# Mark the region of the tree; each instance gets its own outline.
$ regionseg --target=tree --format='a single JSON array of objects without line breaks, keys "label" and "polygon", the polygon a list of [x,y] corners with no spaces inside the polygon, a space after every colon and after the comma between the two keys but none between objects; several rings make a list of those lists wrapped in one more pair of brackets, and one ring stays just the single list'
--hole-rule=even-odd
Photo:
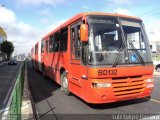
[{"label": "tree", "polygon": [[9,41],[4,41],[1,45],[1,50],[2,52],[7,54],[7,59],[9,60],[12,53],[13,53],[14,49],[13,43]]}]

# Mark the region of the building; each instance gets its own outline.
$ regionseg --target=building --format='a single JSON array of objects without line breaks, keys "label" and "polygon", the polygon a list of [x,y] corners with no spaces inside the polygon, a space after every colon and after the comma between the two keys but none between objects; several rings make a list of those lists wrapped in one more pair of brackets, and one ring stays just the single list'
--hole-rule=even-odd
[{"label": "building", "polygon": [[26,58],[24,53],[20,54],[18,54],[16,59],[19,61],[24,61],[25,59]]},{"label": "building", "polygon": [[160,41],[156,40],[152,40],[154,41],[150,41],[150,47],[152,51],[153,52],[157,52],[155,53],[160,54]]},{"label": "building", "polygon": [[0,27],[0,62],[6,60],[7,59],[7,55],[4,53],[2,53],[1,49],[1,45],[3,42],[4,41],[8,40],[7,39],[7,35],[5,31]]}]

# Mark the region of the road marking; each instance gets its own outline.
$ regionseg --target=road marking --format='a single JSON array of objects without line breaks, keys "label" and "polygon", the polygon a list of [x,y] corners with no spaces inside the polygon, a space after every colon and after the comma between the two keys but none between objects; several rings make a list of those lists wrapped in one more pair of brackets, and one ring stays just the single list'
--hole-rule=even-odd
[{"label": "road marking", "polygon": [[[16,67],[19,67],[17,72],[16,75],[17,76],[14,76],[13,80],[14,78],[14,80],[10,87],[8,92],[3,102],[4,105],[7,103],[12,94],[14,87],[15,87],[17,78],[18,78],[19,70],[21,68],[22,64]],[[14,71],[16,69],[11,70]]]},{"label": "road marking", "polygon": [[[14,80],[10,87],[8,92],[3,102],[4,105],[7,103],[12,94],[14,87],[16,83],[17,78],[19,73],[19,69],[18,68],[18,73],[17,71],[15,78],[14,76]],[[20,67],[22,66],[17,66]],[[14,72],[14,69],[13,70]]]},{"label": "road marking", "polygon": [[[19,73],[19,69],[18,68],[18,72],[16,76],[15,77],[16,79],[15,78],[10,88],[9,89],[9,90],[5,99],[3,102],[3,104],[6,104],[7,103],[6,107],[4,107],[6,108],[2,110],[1,120],[7,120],[8,119],[8,115],[10,108],[10,107],[12,100],[12,96],[11,96],[14,88],[16,84],[16,80],[17,78]],[[21,66],[20,65],[20,67],[21,67]],[[9,95],[10,95],[10,96],[9,97]]]},{"label": "road marking", "polygon": [[159,100],[151,99],[150,100],[152,101],[160,104],[160,101]]},{"label": "road marking", "polygon": [[[7,103],[7,99],[8,101],[10,96],[12,94],[12,90],[13,90],[15,83],[16,85],[16,80],[15,78],[10,88],[9,89],[9,90],[5,99],[3,102],[3,104],[6,104]],[[16,77],[17,77],[17,76],[16,75]]]},{"label": "road marking", "polygon": [[11,86],[9,90],[5,99],[3,102],[3,104],[6,104],[8,99],[9,99],[9,95],[11,94],[12,86]]}]

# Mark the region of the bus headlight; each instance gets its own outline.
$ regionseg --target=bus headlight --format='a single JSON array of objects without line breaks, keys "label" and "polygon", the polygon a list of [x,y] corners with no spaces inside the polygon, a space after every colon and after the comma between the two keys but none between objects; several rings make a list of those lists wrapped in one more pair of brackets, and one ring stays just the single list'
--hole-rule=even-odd
[{"label": "bus headlight", "polygon": [[149,84],[145,87],[148,88],[153,88],[155,86],[153,84]]},{"label": "bus headlight", "polygon": [[155,80],[152,78],[150,78],[145,81],[148,83],[153,82]]},{"label": "bus headlight", "polygon": [[111,87],[111,84],[109,83],[92,83],[92,87],[98,88]]}]

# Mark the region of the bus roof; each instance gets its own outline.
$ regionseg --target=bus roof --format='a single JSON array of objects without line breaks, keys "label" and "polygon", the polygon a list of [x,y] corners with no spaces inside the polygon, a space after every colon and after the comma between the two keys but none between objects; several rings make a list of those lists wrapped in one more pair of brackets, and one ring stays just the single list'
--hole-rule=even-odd
[{"label": "bus roof", "polygon": [[50,35],[64,27],[65,27],[75,21],[83,17],[92,15],[96,15],[99,16],[97,15],[102,16],[103,15],[104,16],[108,16],[115,17],[126,18],[133,19],[141,21],[141,19],[137,17],[126,15],[114,13],[110,13],[100,12],[82,12],[84,13],[80,13],[74,16],[70,19],[68,20],[64,23],[59,26],[53,30],[48,34],[43,37],[42,39],[45,39],[49,37]]},{"label": "bus roof", "polygon": [[115,13],[111,13],[99,12],[86,12],[82,13],[79,13],[83,16],[95,15],[99,15],[110,16],[116,17],[129,18],[133,19],[142,20],[140,18],[132,16],[120,14]]}]

